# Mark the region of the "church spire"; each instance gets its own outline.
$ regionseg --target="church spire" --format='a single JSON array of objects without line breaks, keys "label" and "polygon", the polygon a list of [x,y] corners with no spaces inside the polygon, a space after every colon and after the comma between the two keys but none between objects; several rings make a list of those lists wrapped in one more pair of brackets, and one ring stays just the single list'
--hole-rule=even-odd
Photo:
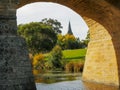
[{"label": "church spire", "polygon": [[73,35],[73,33],[71,27],[70,21],[69,20],[68,30],[67,34]]}]

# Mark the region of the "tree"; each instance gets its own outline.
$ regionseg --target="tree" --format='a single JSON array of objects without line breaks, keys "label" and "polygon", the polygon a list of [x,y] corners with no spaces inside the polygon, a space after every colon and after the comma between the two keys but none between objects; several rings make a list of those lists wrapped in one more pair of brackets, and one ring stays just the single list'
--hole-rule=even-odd
[{"label": "tree", "polygon": [[88,30],[86,38],[88,40],[90,40],[90,32]]},{"label": "tree", "polygon": [[61,49],[77,49],[81,47],[80,40],[79,39],[74,37],[74,35],[67,34],[65,35],[61,36],[63,35],[58,35],[58,37],[57,44],[63,48]]},{"label": "tree", "polygon": [[82,40],[82,43],[81,41],[82,45],[82,46],[87,47],[90,40],[90,32],[88,30],[86,38],[84,39],[86,40]]},{"label": "tree", "polygon": [[57,45],[59,45],[64,51],[65,47],[65,37],[63,35],[59,34],[57,36],[58,40],[57,38]]},{"label": "tree", "polygon": [[44,18],[46,19],[42,19],[41,23],[48,25],[50,25],[53,29],[55,32],[55,33],[59,34],[63,32],[60,30],[64,27],[61,26],[61,24],[58,20],[49,18],[50,19]]},{"label": "tree", "polygon": [[58,46],[55,46],[52,50],[50,54],[49,59],[52,64],[52,67],[55,68],[62,68],[62,61],[61,61],[63,56],[61,47],[57,45]]},{"label": "tree", "polygon": [[66,34],[65,37],[65,48],[68,49],[76,49],[77,48],[76,43],[77,45],[76,38],[73,36],[75,35]]},{"label": "tree", "polygon": [[46,52],[50,51],[55,45],[57,41],[57,36],[55,32],[54,31],[51,26],[41,23],[37,22],[33,22],[31,23],[22,25],[22,24],[18,26],[18,34],[24,38],[25,38],[25,39],[27,43],[28,48],[31,53],[36,54],[34,53]]}]

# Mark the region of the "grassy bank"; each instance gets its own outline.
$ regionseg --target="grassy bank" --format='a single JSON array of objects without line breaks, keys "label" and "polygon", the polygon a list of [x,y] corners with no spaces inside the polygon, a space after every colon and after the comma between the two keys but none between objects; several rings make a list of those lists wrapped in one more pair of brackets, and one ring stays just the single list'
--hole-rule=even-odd
[{"label": "grassy bank", "polygon": [[[75,49],[73,50],[65,50],[61,51],[63,52],[63,60],[65,60],[67,62],[72,61],[77,62],[82,61],[80,62],[84,62],[87,49]],[[48,60],[49,53],[43,55],[47,58],[45,59]]]},{"label": "grassy bank", "polygon": [[[41,61],[44,60],[40,57],[43,57],[41,55],[43,54],[40,54],[35,58],[39,60],[39,63],[35,65],[36,71],[34,69],[34,75],[37,75],[43,71],[43,72],[49,70],[53,70],[58,71],[62,70],[68,72],[82,72],[83,70],[84,63],[85,59],[86,51],[88,50],[84,49],[75,49],[73,50],[65,50],[61,51],[63,52],[63,59],[61,61],[61,67],[59,68],[55,68],[50,65],[52,65],[49,61],[48,56],[49,58],[50,53],[49,53],[42,55],[46,57],[45,58],[46,62],[45,60],[44,63]],[[43,64],[41,64],[42,62]],[[44,66],[42,65],[44,64]]]},{"label": "grassy bank", "polygon": [[63,53],[63,59],[69,62],[70,61],[71,61],[78,62],[76,61],[80,62],[78,61],[84,62],[87,49],[76,49],[74,50],[64,50]]}]

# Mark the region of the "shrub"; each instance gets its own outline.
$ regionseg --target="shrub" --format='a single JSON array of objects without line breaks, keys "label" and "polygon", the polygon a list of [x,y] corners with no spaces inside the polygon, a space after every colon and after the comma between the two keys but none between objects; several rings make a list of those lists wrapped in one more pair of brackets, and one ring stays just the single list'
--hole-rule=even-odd
[{"label": "shrub", "polygon": [[84,64],[80,62],[70,62],[65,65],[65,70],[68,72],[82,72],[83,70],[83,68]]},{"label": "shrub", "polygon": [[74,72],[74,63],[72,62],[70,62],[66,64],[65,67],[65,68],[67,72]]},{"label": "shrub", "polygon": [[61,68],[62,66],[62,62],[61,61],[63,56],[61,47],[57,45],[57,46],[54,47],[51,52],[49,58],[50,62],[48,63],[51,63],[53,69],[54,68]]},{"label": "shrub", "polygon": [[39,71],[39,73],[42,72],[45,68],[45,62],[43,54],[39,53],[41,54],[38,54],[34,55],[32,64],[33,66],[33,74],[35,72],[36,73],[37,71],[37,75]]},{"label": "shrub", "polygon": [[77,63],[74,63],[74,72],[82,72],[83,70],[83,68],[84,64],[80,62],[79,63],[75,62]]},{"label": "shrub", "polygon": [[35,75],[37,75],[41,72],[39,70],[33,69],[33,74]]}]

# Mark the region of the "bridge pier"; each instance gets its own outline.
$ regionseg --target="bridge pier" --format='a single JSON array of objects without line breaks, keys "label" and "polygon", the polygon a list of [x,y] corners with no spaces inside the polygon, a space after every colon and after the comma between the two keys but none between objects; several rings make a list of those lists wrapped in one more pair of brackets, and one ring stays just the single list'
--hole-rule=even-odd
[{"label": "bridge pier", "polygon": [[17,31],[16,16],[16,4],[18,0],[13,0],[15,1],[9,0],[1,0],[0,3],[0,90],[36,90],[36,89],[33,76],[32,74],[32,70],[30,61],[28,56],[28,52],[26,47],[25,40],[17,35]]},{"label": "bridge pier", "polygon": [[[88,50],[87,51],[85,64],[83,74],[83,81],[90,82],[99,83],[108,85],[117,86],[119,87],[120,85],[120,66],[120,62],[119,64],[120,58],[119,54],[120,50],[119,48],[120,46],[120,42],[119,37],[120,35],[118,26],[119,24],[118,20],[120,20],[120,18],[116,16],[114,13],[111,17],[109,13],[105,13],[106,17],[107,16],[109,17],[104,19],[106,19],[104,23],[106,26],[106,27],[100,24],[98,22],[94,21],[91,22],[95,24],[90,27],[90,41],[88,46]],[[111,12],[113,12],[112,9]],[[108,28],[105,28],[107,27],[108,25]]]}]

